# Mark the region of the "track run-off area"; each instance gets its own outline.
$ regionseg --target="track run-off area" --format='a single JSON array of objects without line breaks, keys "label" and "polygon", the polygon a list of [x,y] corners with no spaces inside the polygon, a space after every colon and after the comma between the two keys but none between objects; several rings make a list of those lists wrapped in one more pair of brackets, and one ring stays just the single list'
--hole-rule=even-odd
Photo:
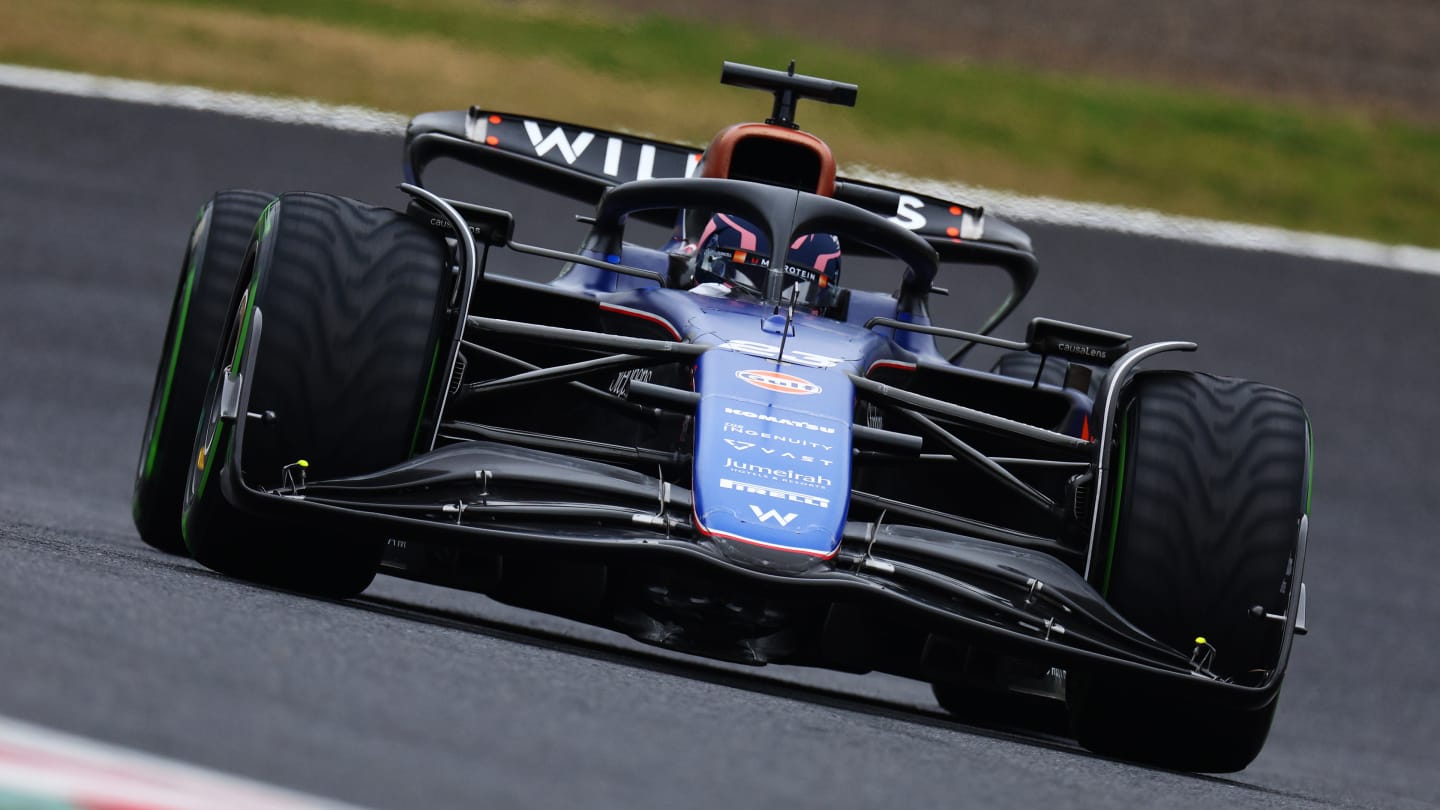
[{"label": "track run-off area", "polygon": [[[973,728],[945,719],[923,684],[785,668],[749,669],[657,651],[614,634],[504,607],[482,597],[380,577],[363,598],[337,603],[241,584],[143,546],[130,523],[129,496],[152,379],[188,228],[201,204],[217,189],[322,190],[401,207],[399,130],[355,131],[30,89],[0,88],[0,684],[0,716],[324,798],[371,807],[1035,807],[1427,807],[1439,805],[1440,627],[1439,452],[1440,379],[1431,355],[1440,338],[1440,274],[1049,223],[1027,223],[1044,269],[1032,296],[1000,334],[1016,338],[1037,314],[1131,333],[1139,340],[1194,339],[1202,349],[1175,364],[1268,382],[1304,398],[1316,432],[1316,472],[1307,573],[1310,635],[1298,640],[1270,743],[1249,770],[1224,778],[1173,773],[1091,756],[1061,737],[1009,728]],[[520,240],[562,247],[578,241],[577,208],[506,186],[478,202],[514,211]],[[934,302],[938,322],[965,306],[960,282],[940,280],[953,294]]]}]

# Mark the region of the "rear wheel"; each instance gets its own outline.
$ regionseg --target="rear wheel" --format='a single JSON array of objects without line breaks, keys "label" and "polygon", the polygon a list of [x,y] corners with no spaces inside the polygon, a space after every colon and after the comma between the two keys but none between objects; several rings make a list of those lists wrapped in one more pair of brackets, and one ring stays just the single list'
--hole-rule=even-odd
[{"label": "rear wheel", "polygon": [[[1123,616],[1158,640],[1180,651],[1193,650],[1201,637],[1213,650],[1212,672],[1221,679],[1257,686],[1278,673],[1284,639],[1280,623],[1258,618],[1253,613],[1285,614],[1292,589],[1300,586],[1297,555],[1302,519],[1308,509],[1310,430],[1304,408],[1294,395],[1257,383],[1186,372],[1139,373],[1129,387],[1118,429],[1108,533],[1098,540],[1108,546],[1094,577],[1103,595]],[[1259,708],[1196,704],[1171,690],[1141,681],[1076,673],[1069,681],[1067,698],[1074,731],[1081,744],[1098,752],[1186,770],[1225,772],[1244,769],[1263,747],[1277,705],[1274,699]]]},{"label": "rear wheel", "polygon": [[[1034,384],[1038,374],[1040,383],[1062,388],[1071,365],[1069,361],[1055,357],[1044,358],[1033,353],[1016,351],[1003,354],[992,368],[992,373]],[[1104,376],[1103,370],[1091,368],[1091,376],[1085,392],[1093,399],[1097,395]],[[1043,371],[1040,365],[1044,359]]]},{"label": "rear wheel", "polygon": [[234,426],[219,416],[227,377],[248,389],[247,419],[240,474],[249,487],[274,490],[305,476],[331,479],[378,470],[402,462],[429,444],[421,428],[437,371],[445,303],[450,293],[447,247],[438,232],[390,210],[332,196],[293,193],[281,196],[263,218],[246,258],[224,345],[217,357],[190,466],[183,523],[186,542],[196,560],[223,573],[312,593],[342,597],[363,591],[374,577],[385,538],[380,534],[312,536],[297,527],[236,509],[221,493],[217,473],[231,458]]},{"label": "rear wheel", "polygon": [[186,553],[181,531],[181,509],[193,438],[213,360],[227,316],[245,252],[256,223],[272,195],[254,191],[222,191],[202,208],[191,234],[178,281],[152,393],[132,499],[132,517],[143,541],[162,551],[178,554]]}]

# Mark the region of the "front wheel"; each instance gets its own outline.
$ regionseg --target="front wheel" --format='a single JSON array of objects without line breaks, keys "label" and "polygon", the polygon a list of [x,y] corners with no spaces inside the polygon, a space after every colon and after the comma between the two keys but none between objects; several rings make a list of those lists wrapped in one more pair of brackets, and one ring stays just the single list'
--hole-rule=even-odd
[{"label": "front wheel", "polygon": [[181,533],[181,509],[192,440],[204,397],[216,348],[219,343],[242,264],[254,227],[273,196],[264,192],[237,190],[219,192],[202,209],[192,230],[176,288],[152,394],[133,491],[132,517],[142,540],[156,549],[175,554],[187,553]]},{"label": "front wheel", "polygon": [[324,194],[284,194],[268,209],[247,254],[224,343],[216,359],[190,467],[183,522],[185,539],[196,560],[224,574],[322,595],[347,596],[361,592],[374,578],[385,537],[375,533],[341,536],[314,534],[269,518],[240,512],[221,493],[217,473],[232,460],[234,425],[220,415],[228,391],[249,390],[239,417],[247,419],[240,475],[247,487],[273,491],[319,477],[330,479],[376,471],[404,461],[429,444],[422,428],[437,377],[446,302],[451,291],[448,250],[438,232],[394,211]]},{"label": "front wheel", "polygon": [[1180,693],[1141,680],[1076,673],[1069,681],[1066,700],[1079,743],[1098,752],[1185,770],[1226,772],[1244,769],[1261,750],[1276,709],[1286,637],[1280,624],[1257,616],[1286,614],[1293,589],[1301,584],[1300,538],[1308,508],[1310,479],[1310,426],[1301,402],[1289,393],[1257,383],[1189,372],[1163,371],[1137,373],[1122,402],[1107,520],[1094,582],[1117,611],[1160,642],[1185,653],[1205,644],[1213,655],[1209,670],[1217,678],[1249,686],[1273,685],[1263,706],[1198,705]]}]

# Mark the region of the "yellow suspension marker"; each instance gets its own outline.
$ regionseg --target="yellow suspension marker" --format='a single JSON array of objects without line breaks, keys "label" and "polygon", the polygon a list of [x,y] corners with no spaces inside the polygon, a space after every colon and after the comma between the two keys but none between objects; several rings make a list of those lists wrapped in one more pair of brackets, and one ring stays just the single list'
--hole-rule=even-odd
[{"label": "yellow suspension marker", "polygon": [[[304,489],[306,482],[306,471],[310,465],[307,459],[300,459],[285,466],[282,470],[283,481],[281,485],[289,490],[291,494],[295,494]],[[299,480],[297,484],[294,474],[296,469],[300,470]]]}]

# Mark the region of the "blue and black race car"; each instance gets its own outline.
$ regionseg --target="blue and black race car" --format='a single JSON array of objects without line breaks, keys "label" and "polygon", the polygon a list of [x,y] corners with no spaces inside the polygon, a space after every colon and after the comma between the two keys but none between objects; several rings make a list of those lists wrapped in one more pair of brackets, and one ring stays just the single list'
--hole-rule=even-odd
[{"label": "blue and black race car", "polygon": [[[606,627],[655,645],[721,659],[895,673],[932,683],[941,706],[964,718],[998,717],[1039,701],[1064,710],[1078,742],[1100,752],[1188,770],[1238,771],[1257,755],[1269,730],[1294,636],[1303,632],[1311,446],[1309,420],[1297,397],[1262,384],[1192,372],[1136,369],[1160,353],[1195,349],[1183,341],[1138,345],[1116,332],[1036,317],[1020,342],[989,336],[1034,284],[1038,268],[1027,235],[978,207],[838,176],[829,146],[794,123],[799,100],[854,105],[855,85],[727,62],[721,81],[774,94],[770,118],[723,129],[705,150],[478,108],[416,116],[405,137],[407,211],[316,193],[220,192],[201,210],[179,278],[138,469],[133,515],[145,541],[237,577],[335,597],[359,594],[378,572],[477,591],[512,604]],[[577,250],[522,244],[501,201],[446,199],[425,182],[439,160],[466,164],[583,202],[588,233]],[[1009,293],[971,332],[932,324],[927,304],[978,268],[996,268]],[[552,281],[530,281],[506,272],[517,258],[553,263]],[[985,370],[966,366],[976,346],[999,355]],[[854,278],[883,278],[880,290],[861,289]]]}]

